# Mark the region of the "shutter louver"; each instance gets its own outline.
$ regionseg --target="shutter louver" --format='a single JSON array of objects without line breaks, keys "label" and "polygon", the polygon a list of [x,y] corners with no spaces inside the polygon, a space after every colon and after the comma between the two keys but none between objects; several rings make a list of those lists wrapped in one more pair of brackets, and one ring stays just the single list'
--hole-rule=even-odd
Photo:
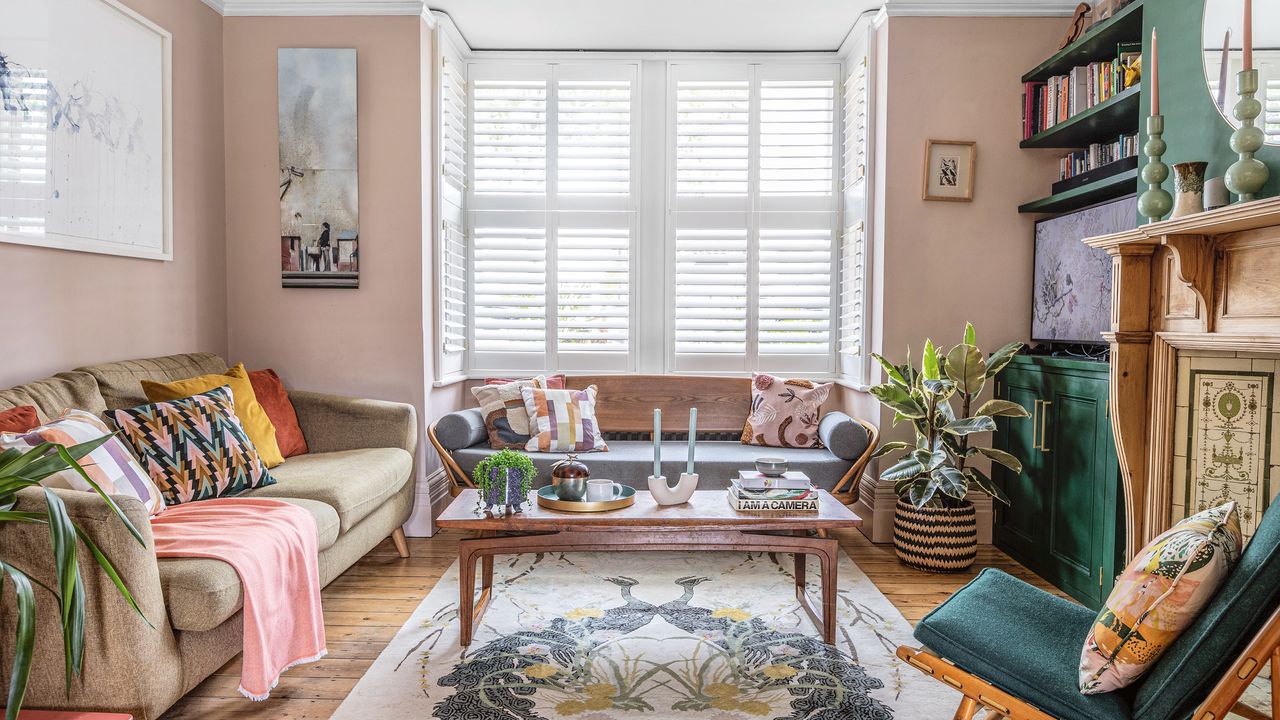
[{"label": "shutter louver", "polygon": [[455,222],[445,219],[442,223],[441,248],[441,281],[440,295],[441,335],[440,342],[445,353],[458,353],[465,349],[467,306],[466,280],[467,266],[467,243],[463,228]]},{"label": "shutter louver", "polygon": [[760,190],[761,194],[812,195],[830,195],[833,191],[833,141],[835,89],[833,80],[764,80],[760,86]]},{"label": "shutter louver", "polygon": [[472,279],[474,286],[471,308],[475,351],[480,352],[505,353],[543,353],[545,346],[546,314],[546,234],[543,228],[478,226],[473,231]]},{"label": "shutter louver", "polygon": [[467,100],[465,68],[446,57],[442,58],[441,75],[441,145],[440,149],[442,182],[460,196],[466,190],[467,156]]},{"label": "shutter louver", "polygon": [[847,76],[844,87],[843,127],[845,133],[843,159],[843,187],[847,188],[864,179],[866,173],[867,143],[867,63],[865,58],[854,63],[854,68]]},{"label": "shutter louver", "polygon": [[846,229],[842,242],[840,269],[840,295],[841,299],[839,332],[840,336],[839,351],[843,354],[859,357],[862,353],[862,346],[864,315],[863,311],[865,284],[865,235],[863,223],[859,223],[853,227]]},{"label": "shutter louver", "polygon": [[675,350],[677,354],[720,353],[742,354],[746,351],[747,333],[747,275],[748,253],[747,231],[735,228],[686,228],[676,229]]},{"label": "shutter louver", "polygon": [[17,109],[0,113],[0,231],[22,234],[38,235],[45,231],[45,202],[47,195],[47,153],[49,106],[47,74],[42,70],[29,69],[7,75],[8,88],[7,103]]},{"label": "shutter louver", "polygon": [[676,93],[676,193],[683,196],[730,195],[745,195],[748,191],[750,82],[724,80],[720,81],[678,81]]},{"label": "shutter louver", "polygon": [[1266,83],[1264,108],[1262,121],[1262,126],[1269,143],[1280,143],[1280,80],[1268,80]]},{"label": "shutter louver", "polygon": [[544,193],[546,188],[546,153],[547,83],[542,80],[476,80],[471,84],[473,117],[472,139],[474,192],[478,194],[497,193]]},{"label": "shutter louver", "polygon": [[759,314],[758,327],[759,353],[763,355],[792,354],[817,355],[830,353],[830,338],[832,290],[832,231],[829,227],[812,229],[781,229],[761,228],[759,232],[758,293]]},{"label": "shutter louver", "polygon": [[630,242],[628,229],[579,229],[562,226],[558,230],[556,270],[558,288],[557,309],[558,348],[562,352],[626,352],[628,348],[628,331],[630,312]]},{"label": "shutter louver", "polygon": [[558,140],[557,187],[559,194],[616,195],[629,195],[631,187],[630,159],[631,141],[631,83],[625,80],[604,81],[563,80],[558,83],[557,114]]}]

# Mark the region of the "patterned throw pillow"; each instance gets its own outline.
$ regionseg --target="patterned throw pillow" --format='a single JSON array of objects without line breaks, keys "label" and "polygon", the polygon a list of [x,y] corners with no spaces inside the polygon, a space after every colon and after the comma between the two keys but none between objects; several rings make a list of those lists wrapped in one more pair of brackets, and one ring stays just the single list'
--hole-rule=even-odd
[{"label": "patterned throw pillow", "polygon": [[[563,374],[553,374],[544,377],[544,385],[546,389],[566,389],[567,376]],[[518,381],[521,379],[505,378],[485,378],[483,385],[502,385]]]},{"label": "patterned throw pillow", "polygon": [[1235,501],[1186,518],[1145,546],[1125,569],[1097,617],[1082,650],[1079,677],[1081,693],[1088,695],[1114,691],[1136,682],[1196,618],[1227,577],[1241,554],[1242,536]]},{"label": "patterned throw pillow", "polygon": [[799,379],[785,379],[763,373],[753,373],[751,411],[743,430],[741,442],[745,444],[774,447],[816,448],[822,446],[818,433],[821,405],[827,398],[834,384],[830,383],[815,386],[811,381]]},{"label": "patterned throw pillow", "polygon": [[522,390],[524,405],[530,417],[533,435],[524,448],[527,452],[584,452],[608,450],[595,415],[595,408],[597,388],[593,384],[584,390],[549,390],[527,387]]},{"label": "patterned throw pillow", "polygon": [[[165,502],[160,491],[120,439],[113,437],[78,461],[87,474],[107,495],[126,495],[142,501],[151,516],[164,511]],[[28,450],[46,442],[58,443],[68,447],[98,439],[112,432],[103,421],[91,413],[82,410],[68,409],[57,420],[21,433],[0,433],[0,449],[14,448]],[[69,469],[46,478],[41,484],[48,487],[85,491],[94,491],[74,469]]]},{"label": "patterned throw pillow", "polygon": [[471,392],[478,402],[483,413],[491,449],[523,449],[530,439],[530,417],[526,411],[521,391],[525,388],[545,388],[546,384],[543,375],[532,378],[512,381],[501,385],[484,385],[472,388]]},{"label": "patterned throw pillow", "polygon": [[169,505],[214,498],[234,496],[249,489],[274,484],[256,448],[247,435],[234,411],[234,399],[230,387],[224,386],[189,397],[109,412],[110,417],[136,451],[153,480],[162,488]]}]

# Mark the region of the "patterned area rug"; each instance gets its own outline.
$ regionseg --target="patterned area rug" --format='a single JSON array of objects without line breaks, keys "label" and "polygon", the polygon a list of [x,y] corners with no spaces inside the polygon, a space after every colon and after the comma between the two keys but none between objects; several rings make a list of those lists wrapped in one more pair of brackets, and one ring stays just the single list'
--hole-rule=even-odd
[{"label": "patterned area rug", "polygon": [[582,554],[497,557],[494,594],[470,649],[458,647],[456,563],[442,578],[333,716],[334,720],[443,718],[449,720],[632,720],[668,718],[830,720],[924,719],[950,717],[960,698],[944,686],[899,662],[892,653],[898,644],[911,641],[909,624],[843,552],[838,593],[839,625],[837,645],[827,646],[795,599],[790,555],[727,553]]}]

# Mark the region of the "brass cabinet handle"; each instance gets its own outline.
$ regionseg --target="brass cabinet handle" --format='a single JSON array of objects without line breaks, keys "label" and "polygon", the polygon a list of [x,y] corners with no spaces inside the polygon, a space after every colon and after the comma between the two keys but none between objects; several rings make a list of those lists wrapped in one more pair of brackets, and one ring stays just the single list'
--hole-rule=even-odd
[{"label": "brass cabinet handle", "polygon": [[1041,450],[1046,453],[1051,452],[1047,444],[1047,427],[1048,407],[1052,401],[1042,401],[1042,414],[1040,418],[1041,422],[1040,436]]},{"label": "brass cabinet handle", "polygon": [[1037,434],[1039,422],[1039,409],[1041,400],[1033,400],[1032,425],[1032,449],[1040,449],[1039,443],[1037,440]]}]

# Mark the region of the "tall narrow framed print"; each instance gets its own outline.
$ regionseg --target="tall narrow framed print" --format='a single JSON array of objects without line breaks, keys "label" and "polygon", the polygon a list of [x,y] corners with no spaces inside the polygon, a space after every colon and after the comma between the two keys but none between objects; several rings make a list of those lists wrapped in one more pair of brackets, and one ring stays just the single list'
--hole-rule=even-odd
[{"label": "tall narrow framed print", "polygon": [[279,144],[281,235],[282,287],[359,287],[358,148],[357,127],[357,50],[337,48],[280,48],[278,52]]},{"label": "tall narrow framed print", "polygon": [[163,260],[172,260],[171,34],[115,0],[0,0],[0,167],[0,242]]}]

